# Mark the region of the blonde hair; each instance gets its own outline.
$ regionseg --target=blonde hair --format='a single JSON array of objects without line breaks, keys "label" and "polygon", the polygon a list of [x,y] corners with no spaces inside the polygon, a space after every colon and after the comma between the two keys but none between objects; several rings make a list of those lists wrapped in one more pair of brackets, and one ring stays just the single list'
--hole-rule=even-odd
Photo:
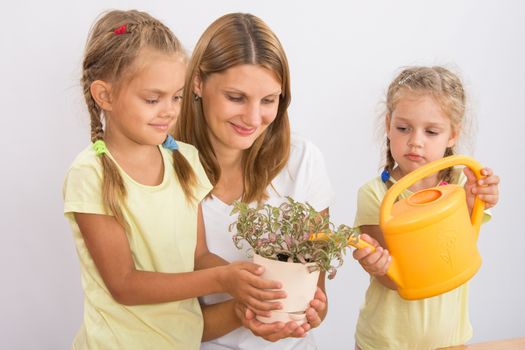
[{"label": "blonde hair", "polygon": [[[429,67],[417,66],[404,69],[390,84],[388,88],[386,100],[386,110],[385,117],[390,118],[395,109],[397,104],[401,98],[405,97],[407,93],[423,95],[429,94],[439,103],[443,111],[450,119],[453,131],[459,134],[464,123],[466,107],[466,97],[462,82],[458,76],[446,68],[439,66]],[[387,137],[386,142],[386,160],[385,169],[391,173],[395,165],[395,161],[392,156],[390,148],[390,143]],[[452,169],[450,168],[442,171],[439,175],[440,179],[447,182],[452,182]],[[444,156],[449,156],[455,154],[455,147],[450,147],[446,149]]]},{"label": "blonde hair", "polygon": [[[91,93],[91,84],[97,80],[110,81],[117,91],[126,82],[130,80],[135,72],[133,64],[143,48],[149,48],[167,54],[180,54],[184,56],[184,52],[180,43],[171,31],[159,21],[148,14],[134,10],[124,11],[113,10],[104,14],[96,21],[89,34],[85,49],[81,82],[85,99],[91,119],[91,141],[104,140],[103,111],[97,104]],[[127,227],[121,208],[122,203],[126,196],[126,189],[122,178],[114,161],[106,154],[101,154],[100,159],[103,170],[103,181],[102,185],[103,199],[105,207],[112,212],[118,222],[125,227]],[[195,175],[190,165],[180,152],[173,151],[174,169],[187,199],[192,198],[193,194],[192,189],[196,182]]]},{"label": "blonde hair", "polygon": [[262,20],[250,14],[232,13],[221,17],[209,26],[198,41],[189,64],[185,85],[181,114],[175,127],[174,138],[195,145],[199,151],[201,161],[212,184],[216,185],[221,175],[221,170],[208,135],[208,128],[203,113],[201,99],[194,98],[193,88],[195,78],[199,77],[202,82],[206,81],[210,75],[222,72],[230,68],[244,64],[259,65],[273,72],[282,85],[277,115],[275,119],[262,134],[258,137],[250,148],[244,151],[242,160],[244,174],[242,200],[246,202],[262,201],[267,198],[266,188],[287,163],[290,151],[290,129],[287,111],[290,101],[290,83],[288,62],[284,51],[278,38]]}]

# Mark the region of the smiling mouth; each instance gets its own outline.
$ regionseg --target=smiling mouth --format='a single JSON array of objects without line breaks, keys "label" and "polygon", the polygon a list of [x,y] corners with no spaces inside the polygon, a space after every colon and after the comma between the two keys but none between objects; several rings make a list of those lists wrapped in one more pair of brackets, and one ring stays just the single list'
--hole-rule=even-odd
[{"label": "smiling mouth", "polygon": [[231,123],[230,124],[232,127],[236,132],[238,134],[242,136],[248,136],[254,133],[256,129],[257,128],[247,128]]},{"label": "smiling mouth", "polygon": [[169,124],[149,124],[149,125],[158,130],[163,131],[167,131],[169,127]]}]

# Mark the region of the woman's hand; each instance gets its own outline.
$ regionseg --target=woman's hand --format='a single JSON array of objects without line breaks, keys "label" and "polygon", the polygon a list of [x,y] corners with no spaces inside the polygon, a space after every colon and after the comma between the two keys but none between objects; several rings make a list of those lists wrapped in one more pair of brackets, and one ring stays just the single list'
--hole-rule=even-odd
[{"label": "woman's hand", "polygon": [[321,324],[322,320],[321,315],[326,313],[327,305],[327,298],[325,293],[318,287],[314,296],[314,298],[310,303],[310,307],[306,311],[307,321],[311,328],[316,328]]},{"label": "woman's hand", "polygon": [[282,339],[292,337],[300,338],[305,336],[306,333],[312,326],[307,322],[300,326],[297,322],[291,321],[286,323],[282,322],[265,323],[258,321],[255,317],[255,313],[240,302],[237,302],[235,310],[237,315],[244,327],[250,329],[253,334],[271,342],[275,342]]},{"label": "woman's hand", "polygon": [[353,256],[361,265],[365,271],[374,276],[381,276],[385,275],[390,265],[391,261],[391,257],[387,249],[380,246],[378,242],[367,234],[361,234],[359,238],[369,243],[376,248],[373,252],[370,248],[366,248],[358,249],[354,250]]},{"label": "woman's hand", "polygon": [[282,322],[264,323],[259,321],[255,318],[256,314],[240,301],[236,303],[235,311],[243,326],[251,330],[254,335],[261,337],[268,341],[275,342],[281,339],[292,337],[299,338],[304,337],[309,330],[319,326],[322,321],[321,314],[323,314],[327,307],[327,299],[325,293],[318,287],[313,299],[310,303],[310,307],[306,311],[307,322],[300,326],[297,322],[291,321],[286,323]]},{"label": "woman's hand", "polygon": [[499,199],[499,186],[500,178],[496,175],[494,175],[492,169],[486,167],[481,170],[481,174],[486,177],[478,180],[473,172],[470,168],[466,167],[463,171],[467,178],[467,181],[464,187],[465,188],[467,204],[470,212],[472,212],[476,195],[485,203],[485,208],[487,209],[496,205]]}]

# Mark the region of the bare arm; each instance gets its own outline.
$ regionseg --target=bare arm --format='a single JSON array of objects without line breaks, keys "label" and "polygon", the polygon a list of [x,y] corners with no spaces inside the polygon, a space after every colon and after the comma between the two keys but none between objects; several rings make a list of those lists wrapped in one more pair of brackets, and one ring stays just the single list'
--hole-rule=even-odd
[{"label": "bare arm", "polygon": [[236,313],[235,309],[237,301],[234,299],[211,305],[201,305],[204,321],[204,329],[202,339],[202,341],[208,341],[222,336],[242,326],[242,324]]},{"label": "bare arm", "polygon": [[117,302],[128,305],[159,303],[180,300],[217,292],[224,291],[221,281],[227,271],[225,267],[217,267],[212,269],[194,272],[182,273],[167,273],[140,271],[135,268],[128,240],[124,230],[120,224],[111,216],[104,215],[75,213],[75,218],[78,224],[87,248],[96,265],[98,270],[108,289]]},{"label": "bare arm", "polygon": [[199,270],[218,266],[227,265],[228,261],[217,255],[210,252],[207,245],[206,241],[205,228],[201,205],[199,205],[198,217],[197,234],[197,242],[195,252],[195,262],[194,269]]},{"label": "bare arm", "polygon": [[280,287],[278,283],[264,280],[254,274],[261,269],[256,265],[249,262],[242,262],[224,265],[224,260],[208,252],[206,245],[202,242],[204,231],[202,224],[202,218],[199,207],[198,241],[195,256],[197,268],[216,266],[197,271],[181,273],[166,273],[136,270],[126,234],[123,228],[112,216],[93,214],[74,213],[75,218],[78,224],[87,248],[105,284],[115,300],[120,303],[127,305],[132,305],[158,303],[182,300],[214,293],[227,292],[233,294],[239,292],[249,303],[254,294],[259,302],[251,305],[262,310],[270,310],[276,308],[275,304],[259,301],[264,300],[275,299],[281,296],[281,292],[263,291],[259,289],[275,289]]}]

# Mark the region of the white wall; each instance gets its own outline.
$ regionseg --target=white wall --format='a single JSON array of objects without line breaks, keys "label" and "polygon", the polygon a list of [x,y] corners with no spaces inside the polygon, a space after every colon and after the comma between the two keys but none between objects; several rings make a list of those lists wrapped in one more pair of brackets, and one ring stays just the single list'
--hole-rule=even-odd
[{"label": "white wall", "polygon": [[[524,226],[520,218],[523,212],[525,162],[523,141],[525,126],[522,106],[525,76],[525,3],[518,1],[323,1],[188,1],[154,2],[93,0],[83,2],[19,1],[3,5],[0,26],[0,89],[1,133],[0,266],[4,266],[0,292],[0,349],[66,349],[81,321],[82,299],[78,264],[69,228],[62,214],[61,186],[64,174],[71,160],[89,141],[88,120],[78,83],[83,46],[91,23],[100,11],[110,8],[138,8],[149,12],[169,25],[190,50],[205,27],[222,14],[234,11],[251,12],[266,20],[281,39],[289,57],[292,73],[293,100],[290,114],[294,130],[315,142],[324,152],[337,197],[332,210],[334,221],[353,223],[356,190],[362,183],[376,174],[379,166],[379,143],[374,135],[379,103],[389,82],[401,66],[417,64],[444,64],[459,71],[469,92],[479,128],[474,156],[481,162],[494,168],[502,178],[500,203],[493,211],[494,219],[482,228],[479,245],[484,260],[481,271],[473,278],[471,292],[471,314],[475,330],[474,341],[525,336]],[[327,282],[330,304],[329,317],[316,332],[321,349],[348,349],[352,347],[355,323],[367,284],[367,277],[350,256],[335,280]]]}]

